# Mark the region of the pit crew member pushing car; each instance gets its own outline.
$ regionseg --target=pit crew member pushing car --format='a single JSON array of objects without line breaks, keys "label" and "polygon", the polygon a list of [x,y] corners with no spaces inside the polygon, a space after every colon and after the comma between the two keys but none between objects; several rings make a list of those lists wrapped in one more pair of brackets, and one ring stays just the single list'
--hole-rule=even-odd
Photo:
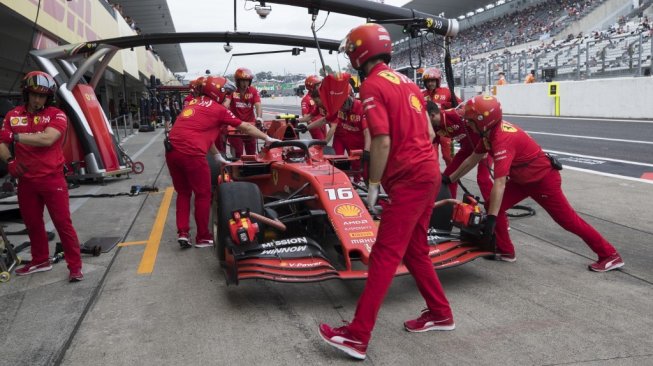
[{"label": "pit crew member pushing car", "polygon": [[[431,101],[427,101],[427,110],[433,127],[437,135],[444,136],[460,143],[461,149],[455,154],[451,163],[447,166],[442,175],[443,183],[448,184],[452,197],[456,198],[458,184],[448,181],[448,176],[456,170],[462,163],[465,159],[473,153],[474,149],[480,140],[479,136],[471,131],[460,115],[462,108],[455,109],[441,110],[437,104]],[[490,168],[492,164],[492,160],[487,155],[478,163],[477,170],[477,183],[484,201],[488,202],[493,183],[490,174]]]},{"label": "pit crew member pushing car", "polygon": [[381,182],[390,198],[382,213],[377,238],[370,255],[367,280],[352,322],[342,327],[333,328],[326,324],[320,324],[319,333],[326,342],[355,358],[364,359],[378,311],[390,285],[397,268],[402,260],[415,279],[420,292],[427,304],[427,309],[418,318],[404,322],[405,329],[412,332],[421,332],[431,330],[451,330],[455,328],[451,310],[428,254],[427,230],[433,206],[440,184],[439,165],[431,142],[434,134],[425,111],[422,94],[417,86],[405,76],[396,72],[386,64],[390,62],[392,49],[390,36],[385,28],[377,24],[367,24],[353,28],[343,41],[341,48],[347,54],[353,67],[368,77],[362,84],[360,93],[372,138],[368,201],[369,209],[374,212]]},{"label": "pit crew member pushing car", "polygon": [[[427,68],[423,73],[422,77],[425,88],[423,91],[425,102],[431,101],[437,104],[443,110],[452,108],[451,97],[451,93],[449,89],[441,86],[442,73],[440,69],[436,68]],[[442,157],[445,162],[446,166],[449,166],[452,160],[452,142],[450,137],[439,135],[434,139],[434,144],[439,144],[442,153]],[[461,100],[457,99],[459,104]]]},{"label": "pit crew member pushing car", "polygon": [[197,228],[195,247],[205,247],[214,245],[208,228],[210,210],[211,188],[210,170],[206,158],[209,149],[215,149],[213,144],[220,129],[223,125],[228,125],[236,128],[242,133],[264,140],[268,143],[277,140],[269,137],[250,123],[244,123],[233,115],[230,111],[221,104],[229,93],[236,89],[235,85],[223,77],[208,76],[202,90],[202,94],[181,111],[168,135],[172,149],[166,153],[166,162],[177,194],[176,209],[176,222],[178,233],[178,242],[183,249],[191,247],[189,222],[191,193],[195,195],[195,220]]},{"label": "pit crew member pushing car", "polygon": [[[22,82],[23,97],[25,104],[8,112],[4,120],[3,129],[0,133],[0,155],[8,164],[9,173],[18,179],[18,200],[19,208],[29,236],[32,259],[31,263],[17,269],[16,274],[20,276],[52,269],[49,258],[48,240],[43,217],[44,206],[46,207],[63,245],[64,255],[69,271],[69,282],[75,282],[83,279],[79,240],[72,223],[69,207],[68,186],[63,173],[64,158],[61,140],[67,129],[67,118],[64,112],[51,105],[57,88],[54,80],[49,74],[38,71],[27,73]],[[13,144],[15,156],[11,157],[8,147]]]},{"label": "pit crew member pushing car", "polygon": [[512,262],[516,260],[514,247],[509,236],[506,210],[527,197],[531,197],[547,211],[554,221],[566,230],[578,235],[598,256],[598,261],[589,265],[589,270],[601,272],[609,271],[623,266],[624,262],[615,248],[592,227],[577,214],[567,200],[561,188],[561,177],[558,169],[563,168],[557,161],[544,153],[539,145],[521,128],[502,119],[502,109],[497,99],[490,96],[476,96],[466,102],[463,108],[463,116],[474,131],[480,135],[482,139],[476,147],[474,153],[463,162],[459,169],[449,177],[453,183],[465,174],[488,153],[493,157],[495,166],[494,173],[494,184],[490,196],[487,221],[485,225],[484,236],[489,237],[496,231],[497,259]]},{"label": "pit crew member pushing car", "polygon": [[[227,97],[225,104],[237,118],[245,122],[261,127],[263,122],[262,115],[261,100],[257,89],[251,85],[254,76],[251,70],[246,68],[238,68],[234,74],[234,79],[236,84],[237,90]],[[243,153],[243,145],[246,154],[251,155],[256,154],[256,140],[248,137],[232,137],[228,139],[232,149],[232,155],[237,158],[241,157]]]}]

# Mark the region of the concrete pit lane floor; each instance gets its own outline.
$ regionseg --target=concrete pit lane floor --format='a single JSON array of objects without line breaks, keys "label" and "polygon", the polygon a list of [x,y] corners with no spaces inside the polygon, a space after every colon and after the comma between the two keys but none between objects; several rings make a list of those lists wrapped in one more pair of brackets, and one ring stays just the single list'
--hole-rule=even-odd
[{"label": "concrete pit lane floor", "polygon": [[[350,358],[322,342],[316,330],[320,322],[338,325],[352,317],[364,281],[291,284],[246,280],[236,287],[227,287],[212,248],[180,250],[176,240],[174,197],[165,189],[172,186],[164,161],[161,128],[151,133],[140,133],[130,138],[124,145],[134,159],[145,162],[145,173],[106,181],[106,185],[82,185],[70,194],[127,192],[132,184],[157,185],[161,192],[135,197],[72,199],[73,221],[82,243],[92,237],[119,236],[128,244],[96,257],[84,255],[84,282],[68,284],[66,265],[60,261],[51,271],[22,277],[13,276],[9,282],[0,284],[1,365],[343,365],[350,364]],[[403,321],[417,316],[424,305],[411,277],[396,278],[381,309],[365,363],[383,365],[653,365],[653,227],[653,184],[563,169],[563,187],[574,208],[616,246],[627,264],[622,270],[596,274],[586,269],[595,256],[580,239],[560,229],[532,199],[523,203],[538,210],[535,217],[511,220],[511,235],[516,246],[518,260],[514,263],[479,260],[454,268],[438,272],[453,309],[457,327],[455,331],[412,334],[403,330]],[[473,171],[464,182],[470,187],[475,187]],[[10,236],[12,243],[21,243],[26,237]],[[15,224],[8,224],[7,231],[22,228]],[[29,259],[29,250],[20,254]]]}]

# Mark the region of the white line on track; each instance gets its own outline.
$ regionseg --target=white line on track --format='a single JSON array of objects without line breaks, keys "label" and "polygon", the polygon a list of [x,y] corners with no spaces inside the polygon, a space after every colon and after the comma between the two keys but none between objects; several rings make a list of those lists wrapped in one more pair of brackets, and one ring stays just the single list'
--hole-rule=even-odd
[{"label": "white line on track", "polygon": [[545,116],[523,115],[505,115],[512,117],[528,118],[541,119],[548,119],[571,120],[585,120],[603,122],[623,122],[642,123],[646,123],[653,124],[653,120],[631,119],[615,119],[603,118],[581,117],[565,117]]},{"label": "white line on track", "polygon": [[529,134],[540,135],[544,135],[564,137],[568,137],[581,139],[598,140],[617,142],[624,142],[640,144],[648,144],[653,145],[653,141],[632,140],[624,139],[618,139],[608,138],[589,136],[572,135],[566,134],[562,134],[543,132],[529,131],[525,131]]},{"label": "white line on track", "polygon": [[634,181],[644,183],[653,184],[653,180],[650,180],[619,175],[591,170],[565,165],[563,169],[566,169],[583,172],[591,174],[604,176],[621,179],[626,180]]},{"label": "white line on track", "polygon": [[614,159],[602,157],[592,156],[573,153],[553,150],[545,149],[543,151],[550,152],[556,154],[561,154],[579,157],[607,161],[627,164],[632,165],[644,166],[649,167],[653,167],[653,164],[644,163],[624,160]]}]

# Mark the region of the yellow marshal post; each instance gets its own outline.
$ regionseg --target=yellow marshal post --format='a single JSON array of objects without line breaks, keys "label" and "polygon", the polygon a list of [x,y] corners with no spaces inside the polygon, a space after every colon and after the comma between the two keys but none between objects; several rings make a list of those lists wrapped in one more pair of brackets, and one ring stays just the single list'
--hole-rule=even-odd
[{"label": "yellow marshal post", "polygon": [[555,98],[555,116],[560,116],[560,102],[559,87],[559,83],[555,82],[552,82],[548,84],[548,95],[551,97]]}]

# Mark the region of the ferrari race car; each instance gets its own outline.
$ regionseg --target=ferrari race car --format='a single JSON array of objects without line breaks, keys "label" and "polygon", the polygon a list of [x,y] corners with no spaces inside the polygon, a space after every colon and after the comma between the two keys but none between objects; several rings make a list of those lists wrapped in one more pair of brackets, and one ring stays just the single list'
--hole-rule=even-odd
[{"label": "ferrari race car", "polygon": [[[297,138],[292,118],[265,122],[268,134],[281,140],[263,149],[256,155],[243,155],[240,160],[220,167],[212,202],[213,226],[215,249],[228,284],[236,284],[245,279],[264,279],[282,282],[309,282],[333,279],[366,279],[369,256],[376,239],[378,219],[367,210],[365,185],[352,178],[361,172],[352,171],[352,163],[361,156],[355,153],[350,157],[334,155],[332,149],[320,140],[302,140]],[[431,260],[435,269],[443,269],[459,265],[480,257],[494,254],[493,243],[482,243],[480,232],[484,216],[478,205],[467,198],[466,202],[434,209],[428,233]],[[450,197],[446,186],[441,189],[438,200]],[[400,265],[395,275],[408,274],[407,267]],[[460,231],[452,232],[452,225],[458,226]]]}]

